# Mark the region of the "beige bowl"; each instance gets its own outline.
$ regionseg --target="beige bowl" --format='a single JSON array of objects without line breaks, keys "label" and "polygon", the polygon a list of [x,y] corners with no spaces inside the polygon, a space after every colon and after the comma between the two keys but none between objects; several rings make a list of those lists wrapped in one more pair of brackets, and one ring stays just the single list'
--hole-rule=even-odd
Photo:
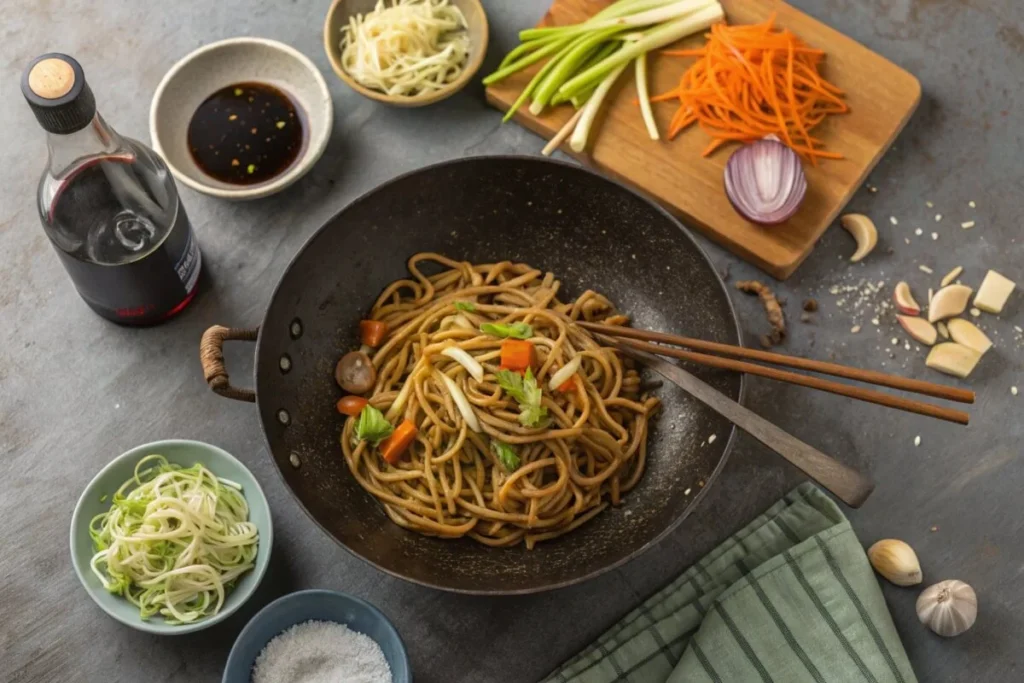
[{"label": "beige bowl", "polygon": [[[178,181],[198,191],[221,198],[240,200],[259,198],[273,194],[292,184],[310,170],[326,149],[333,123],[333,103],[325,80],[312,61],[292,47],[276,41],[250,37],[240,37],[208,44],[185,56],[169,70],[160,83],[152,101],[150,115],[150,134],[153,148],[161,155]],[[187,130],[194,112],[204,100],[219,89],[236,83],[252,81],[268,83],[289,95],[301,109],[307,129],[303,148],[291,166],[281,174],[262,183],[250,185],[238,185],[222,182],[204,173],[197,165],[187,147]]]},{"label": "beige bowl", "polygon": [[369,98],[392,105],[404,107],[420,107],[445,99],[465,87],[479,69],[485,57],[488,44],[489,30],[486,14],[479,0],[451,0],[451,4],[459,8],[466,19],[470,41],[470,51],[465,69],[457,79],[441,90],[408,97],[394,96],[359,85],[342,67],[340,46],[342,29],[353,15],[372,11],[378,0],[333,0],[324,23],[324,47],[334,71],[352,89]]}]

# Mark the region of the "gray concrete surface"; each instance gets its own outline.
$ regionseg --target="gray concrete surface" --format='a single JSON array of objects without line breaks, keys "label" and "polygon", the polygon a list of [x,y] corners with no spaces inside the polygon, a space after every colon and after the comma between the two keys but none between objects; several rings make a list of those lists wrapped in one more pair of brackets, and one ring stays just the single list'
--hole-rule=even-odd
[{"label": "gray concrete surface", "polygon": [[[205,388],[197,359],[198,336],[210,324],[256,325],[290,256],[323,221],[354,197],[395,174],[438,160],[487,153],[537,153],[542,143],[484,106],[479,86],[428,110],[390,109],[359,98],[331,75],[319,34],[327,2],[238,0],[137,3],[124,0],[4,2],[0,4],[0,122],[0,594],[0,680],[11,683],[217,681],[231,642],[257,608],[285,592],[312,586],[345,590],[376,603],[394,620],[408,644],[418,682],[524,682],[536,680],[799,481],[796,471],[745,438],[703,507],[662,544],[625,568],[571,589],[517,599],[483,599],[429,591],[382,575],[345,553],[312,525],[272,471],[253,406],[218,399]],[[38,224],[33,203],[36,179],[45,157],[44,138],[17,89],[22,67],[36,53],[61,49],[81,59],[104,115],[123,133],[146,140],[148,102],[161,76],[181,55],[210,40],[246,34],[282,39],[308,54],[329,77],[337,112],[331,146],[311,175],[281,196],[234,205],[182,190],[203,248],[209,286],[185,314],[161,328],[125,330],[98,319],[79,301]],[[1024,282],[1021,260],[1022,171],[1021,90],[1024,85],[1024,6],[1011,0],[794,0],[802,7],[916,73],[924,85],[923,105],[870,180],[878,193],[858,192],[849,209],[874,215],[882,231],[880,248],[860,266],[845,263],[852,240],[833,228],[793,279],[779,287],[792,328],[787,351],[938,380],[924,365],[924,352],[888,346],[901,335],[890,312],[882,311],[877,329],[870,321],[896,279],[909,279],[920,294],[956,264],[965,266],[965,282],[976,285],[988,267]],[[1024,341],[1012,326],[1024,324],[1024,297],[1018,294],[1002,319],[981,318],[997,345],[967,384],[980,393],[971,427],[962,428],[780,385],[753,381],[749,405],[802,438],[874,474],[879,487],[862,510],[849,513],[863,542],[898,536],[916,547],[928,581],[958,577],[976,586],[981,614],[973,632],[946,642],[924,630],[914,615],[915,589],[884,589],[920,681],[1019,681],[1023,664],[1024,550],[1020,501],[1024,472],[1020,458],[1024,396],[1011,397],[1010,386],[1024,387]],[[225,624],[197,635],[156,639],[110,621],[83,593],[70,567],[66,533],[75,499],[87,481],[109,458],[139,443],[169,436],[213,441],[242,458],[265,486],[278,528],[272,568],[255,599]],[[491,66],[514,41],[515,31],[541,17],[548,0],[490,0]],[[766,325],[754,299],[736,297],[751,344]],[[759,274],[710,244],[711,258],[734,279]],[[812,323],[798,323],[800,303],[807,296],[822,303]],[[250,360],[248,348],[228,355],[237,377],[244,377]],[[886,291],[857,293],[860,281],[886,283]],[[936,270],[931,279],[917,269],[920,263]]]}]

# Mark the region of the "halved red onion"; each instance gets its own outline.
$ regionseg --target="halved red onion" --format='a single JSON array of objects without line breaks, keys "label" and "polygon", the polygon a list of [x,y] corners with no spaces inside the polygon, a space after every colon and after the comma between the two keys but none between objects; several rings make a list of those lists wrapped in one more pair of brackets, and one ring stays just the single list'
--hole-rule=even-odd
[{"label": "halved red onion", "polygon": [[727,163],[724,177],[726,194],[736,211],[750,221],[764,225],[772,225],[784,222],[797,211],[806,193],[807,183],[800,159],[797,153],[772,136],[743,146],[732,154]]}]

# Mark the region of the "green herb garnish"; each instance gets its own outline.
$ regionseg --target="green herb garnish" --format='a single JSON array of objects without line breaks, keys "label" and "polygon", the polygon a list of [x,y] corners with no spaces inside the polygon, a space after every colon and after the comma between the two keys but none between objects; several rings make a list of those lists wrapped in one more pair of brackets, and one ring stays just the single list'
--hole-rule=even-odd
[{"label": "green herb garnish", "polygon": [[547,409],[541,404],[542,398],[542,391],[538,385],[531,369],[528,368],[524,377],[510,370],[499,370],[496,376],[499,386],[520,405],[520,413],[519,420],[525,427],[534,428],[541,426],[547,417]]},{"label": "green herb garnish", "polygon": [[456,301],[454,305],[457,310],[463,312],[474,312],[476,309],[475,305],[471,302],[463,301]]},{"label": "green herb garnish", "polygon": [[366,405],[360,413],[356,429],[356,439],[366,441],[375,446],[392,434],[394,429],[381,412],[371,405]]},{"label": "green herb garnish", "polygon": [[495,453],[504,468],[510,473],[518,469],[520,465],[520,459],[511,446],[505,443],[495,440],[491,440],[491,448]]},{"label": "green herb garnish", "polygon": [[255,164],[249,164],[247,167],[247,171],[250,175],[251,174],[255,172],[256,168]]},{"label": "green herb garnish", "polygon": [[491,323],[482,324],[480,327],[481,332],[500,338],[512,338],[524,340],[533,336],[533,329],[529,324],[521,322],[511,324]]}]

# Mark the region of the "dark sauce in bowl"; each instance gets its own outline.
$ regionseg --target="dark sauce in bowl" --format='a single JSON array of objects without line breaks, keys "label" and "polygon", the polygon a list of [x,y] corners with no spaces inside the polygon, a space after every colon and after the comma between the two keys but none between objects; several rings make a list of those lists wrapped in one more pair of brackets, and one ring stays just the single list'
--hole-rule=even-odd
[{"label": "dark sauce in bowl", "polygon": [[284,173],[298,158],[304,143],[304,128],[297,105],[290,97],[276,87],[261,82],[243,82],[222,88],[203,101],[193,115],[188,128],[187,143],[193,159],[201,170],[216,180],[237,185],[251,185],[266,182]]}]

